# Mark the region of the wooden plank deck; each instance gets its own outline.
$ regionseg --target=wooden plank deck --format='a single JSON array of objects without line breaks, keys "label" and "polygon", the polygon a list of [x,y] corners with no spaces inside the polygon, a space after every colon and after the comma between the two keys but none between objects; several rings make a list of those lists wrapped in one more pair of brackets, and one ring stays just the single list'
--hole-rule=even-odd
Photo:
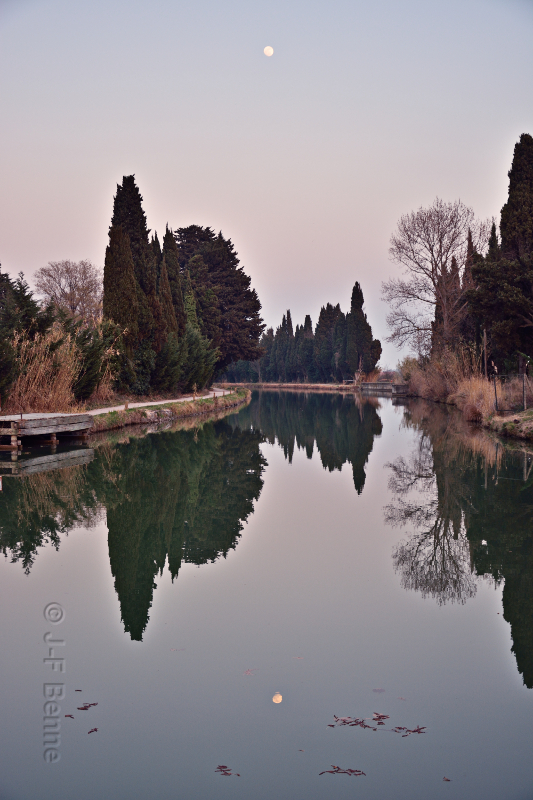
[{"label": "wooden plank deck", "polygon": [[23,438],[47,435],[51,435],[52,441],[56,440],[58,434],[65,436],[78,436],[86,434],[94,425],[93,417],[88,414],[29,413],[18,414],[0,415],[0,437],[11,437],[11,444],[0,444],[0,449],[16,449],[21,446],[19,441]]}]

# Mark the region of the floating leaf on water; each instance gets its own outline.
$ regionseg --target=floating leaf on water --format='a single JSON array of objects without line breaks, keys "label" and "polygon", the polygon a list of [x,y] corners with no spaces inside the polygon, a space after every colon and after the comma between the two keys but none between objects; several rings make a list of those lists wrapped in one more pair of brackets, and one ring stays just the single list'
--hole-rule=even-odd
[{"label": "floating leaf on water", "polygon": [[345,774],[349,776],[359,777],[360,776],[367,776],[363,771],[355,769],[343,769],[339,766],[331,765],[333,769],[324,771],[318,774],[320,775],[327,774]]}]

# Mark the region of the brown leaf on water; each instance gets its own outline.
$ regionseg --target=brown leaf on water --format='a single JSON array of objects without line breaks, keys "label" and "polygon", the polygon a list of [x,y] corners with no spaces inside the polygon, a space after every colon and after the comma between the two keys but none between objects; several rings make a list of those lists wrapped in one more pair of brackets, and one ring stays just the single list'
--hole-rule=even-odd
[{"label": "brown leaf on water", "polygon": [[356,769],[343,769],[339,766],[331,765],[333,769],[324,771],[318,774],[320,775],[327,774],[345,774],[349,776],[358,777],[367,775],[363,771]]},{"label": "brown leaf on water", "polygon": [[446,777],[445,778],[444,776],[443,781],[447,782],[451,782],[451,779],[450,779]]},{"label": "brown leaf on water", "polygon": [[223,776],[229,777],[234,776],[240,777],[240,774],[236,773],[232,773],[232,769],[230,768],[226,765],[218,765],[217,770],[216,768],[215,773],[217,773]]}]

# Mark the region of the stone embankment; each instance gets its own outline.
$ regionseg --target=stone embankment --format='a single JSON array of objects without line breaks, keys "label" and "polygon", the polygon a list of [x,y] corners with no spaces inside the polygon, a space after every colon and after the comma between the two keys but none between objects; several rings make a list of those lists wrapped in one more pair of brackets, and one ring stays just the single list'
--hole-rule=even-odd
[{"label": "stone embankment", "polygon": [[115,410],[94,414],[94,425],[89,434],[94,434],[138,424],[153,424],[163,422],[169,422],[181,419],[196,417],[201,418],[211,414],[233,409],[245,404],[250,401],[251,393],[248,389],[240,388],[234,391],[227,391],[224,395],[206,396],[192,400],[163,402],[156,405]]}]

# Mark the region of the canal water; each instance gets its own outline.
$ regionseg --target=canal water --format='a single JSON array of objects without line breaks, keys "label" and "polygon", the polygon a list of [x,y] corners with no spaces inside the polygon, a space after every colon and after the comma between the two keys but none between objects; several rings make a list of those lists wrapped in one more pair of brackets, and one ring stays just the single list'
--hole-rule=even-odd
[{"label": "canal water", "polygon": [[251,404],[235,415],[188,430],[132,431],[95,443],[87,463],[59,470],[10,475],[5,460],[0,498],[1,586],[1,800],[175,799],[319,800],[323,798],[525,800],[533,796],[533,460],[521,450],[510,451],[481,431],[474,431],[443,407],[416,401],[396,406],[392,400],[289,391],[254,393]]}]

